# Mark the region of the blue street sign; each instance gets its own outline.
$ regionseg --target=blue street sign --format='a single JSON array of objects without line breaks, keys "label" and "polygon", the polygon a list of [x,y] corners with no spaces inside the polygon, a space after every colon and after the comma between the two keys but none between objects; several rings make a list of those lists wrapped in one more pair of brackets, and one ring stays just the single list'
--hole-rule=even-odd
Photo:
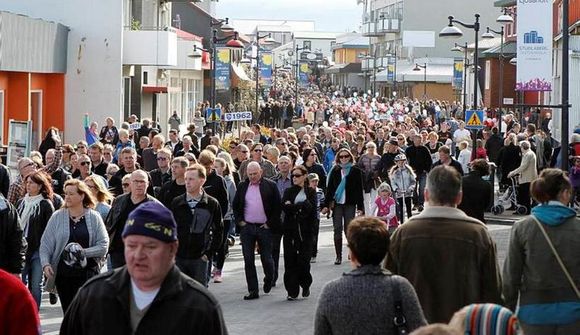
[{"label": "blue street sign", "polygon": [[483,129],[484,127],[484,112],[481,110],[467,110],[465,114],[465,118],[466,126],[467,129]]}]

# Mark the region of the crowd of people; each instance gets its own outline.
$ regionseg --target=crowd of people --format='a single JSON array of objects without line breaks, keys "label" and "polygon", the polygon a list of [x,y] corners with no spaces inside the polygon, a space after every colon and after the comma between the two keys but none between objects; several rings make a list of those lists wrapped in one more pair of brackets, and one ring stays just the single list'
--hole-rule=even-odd
[{"label": "crowd of people", "polygon": [[[465,127],[460,106],[454,103],[404,99],[388,100],[362,92],[323,91],[303,95],[296,106],[281,93],[266,101],[258,122],[238,135],[217,136],[198,119],[181,131],[177,113],[170,117],[167,138],[156,123],[133,115],[118,128],[110,117],[99,132],[97,123],[85,121],[86,138],[74,144],[63,144],[56,128],[49,128],[39,150],[19,159],[16,178],[11,178],[6,167],[0,165],[0,269],[19,276],[29,289],[38,313],[43,285],[53,304],[58,298],[65,313],[61,334],[139,333],[141,329],[180,334],[191,328],[218,335],[227,332],[220,305],[206,287],[225,281],[229,248],[239,240],[243,255],[247,292],[242,299],[253,301],[282,283],[290,301],[308,297],[315,276],[310,265],[317,262],[320,218],[332,218],[335,264],[342,264],[346,237],[352,271],[325,286],[319,298],[315,321],[315,334],[389,333],[440,334],[515,334],[522,329],[528,334],[571,334],[580,329],[578,293],[580,230],[573,205],[580,186],[580,160],[572,156],[570,172],[551,168],[559,163],[547,128],[537,129],[535,124],[519,125],[509,113],[500,134],[494,114],[485,119],[486,128],[474,135]],[[493,204],[493,177],[506,187],[516,175],[518,203],[531,215],[514,224],[503,272],[499,268],[496,247],[486,227],[484,214]],[[255,263],[258,253],[265,274],[260,282]],[[573,135],[572,151],[580,144],[580,134]],[[296,116],[303,126],[291,127]],[[0,281],[10,281],[0,271]]]}]

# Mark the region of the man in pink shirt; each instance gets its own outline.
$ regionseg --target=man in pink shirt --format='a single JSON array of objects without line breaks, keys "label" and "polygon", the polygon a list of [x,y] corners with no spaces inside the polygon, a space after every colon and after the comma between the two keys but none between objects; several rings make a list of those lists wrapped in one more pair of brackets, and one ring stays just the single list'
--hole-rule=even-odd
[{"label": "man in pink shirt", "polygon": [[254,248],[257,242],[260,249],[260,256],[265,275],[263,288],[265,293],[269,293],[272,287],[274,267],[272,255],[272,230],[277,231],[281,229],[280,224],[281,198],[276,185],[273,181],[262,177],[262,170],[258,162],[249,162],[246,171],[248,179],[239,184],[233,203],[233,210],[236,221],[241,229],[240,235],[245,266],[245,271],[249,294],[244,296],[244,300],[251,300],[259,298],[259,291],[255,260]]}]

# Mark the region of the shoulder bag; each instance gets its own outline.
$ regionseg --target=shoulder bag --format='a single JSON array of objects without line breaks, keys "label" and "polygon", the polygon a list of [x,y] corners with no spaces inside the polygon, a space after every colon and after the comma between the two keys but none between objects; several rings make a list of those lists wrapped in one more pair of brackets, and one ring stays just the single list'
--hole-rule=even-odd
[{"label": "shoulder bag", "polygon": [[392,274],[390,277],[393,295],[394,309],[393,325],[395,332],[395,334],[400,335],[404,335],[408,334],[407,323],[406,318],[404,314],[402,301],[402,297],[399,283]]},{"label": "shoulder bag", "polygon": [[573,279],[555,248],[545,229],[539,220],[533,215],[530,215],[544,236],[551,250],[559,264],[561,268],[564,273],[577,296],[580,300],[580,291],[576,285]]}]

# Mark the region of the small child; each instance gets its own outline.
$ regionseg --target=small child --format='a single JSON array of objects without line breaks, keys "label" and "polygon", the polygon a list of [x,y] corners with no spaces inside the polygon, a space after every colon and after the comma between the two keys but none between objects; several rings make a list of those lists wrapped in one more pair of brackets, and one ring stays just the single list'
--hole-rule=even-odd
[{"label": "small child", "polygon": [[374,215],[378,217],[385,222],[388,226],[389,233],[392,233],[399,226],[398,220],[396,214],[396,201],[391,197],[392,193],[390,185],[386,182],[383,182],[379,187],[377,191],[378,195],[374,202],[372,203],[371,208],[370,215]]},{"label": "small child", "polygon": [[317,199],[316,208],[317,206],[317,217],[314,228],[313,233],[313,247],[312,252],[311,263],[316,263],[316,260],[318,248],[318,239],[320,223],[320,219],[321,205],[324,204],[325,198],[324,193],[322,189],[318,187],[319,177],[317,173],[311,173],[307,176],[309,184],[309,187],[316,191]]},{"label": "small child", "polygon": [[397,209],[397,217],[402,224],[404,220],[405,208],[407,213],[407,218],[411,218],[412,214],[412,202],[411,202],[416,185],[416,176],[412,168],[407,163],[407,159],[405,154],[398,154],[395,158],[396,165],[391,168],[389,175],[391,182],[393,191],[396,195]]},{"label": "small child", "polygon": [[[479,139],[477,139],[476,146],[476,159],[485,159],[487,160],[488,158],[486,149],[485,149],[483,140]],[[467,173],[467,171],[464,171],[464,173]]]}]

